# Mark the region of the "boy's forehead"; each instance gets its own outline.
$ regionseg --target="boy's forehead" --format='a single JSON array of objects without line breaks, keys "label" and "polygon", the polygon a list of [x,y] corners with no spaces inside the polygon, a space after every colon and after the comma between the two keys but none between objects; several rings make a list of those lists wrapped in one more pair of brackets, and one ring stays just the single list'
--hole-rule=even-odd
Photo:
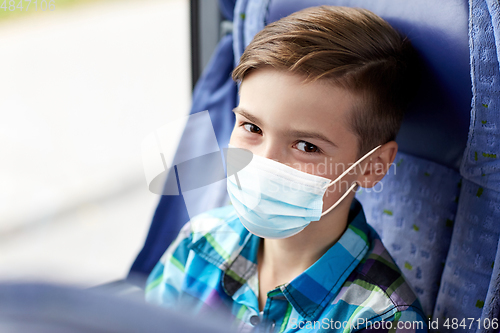
[{"label": "boy's forehead", "polygon": [[349,134],[354,135],[350,130],[348,124],[349,115],[357,101],[357,97],[344,89],[325,81],[305,82],[304,76],[273,69],[260,69],[252,72],[243,80],[240,89],[240,104],[234,111],[246,117],[250,116],[252,121],[262,122],[261,126],[268,125],[286,132],[294,131],[298,132],[303,131],[320,133],[333,141],[341,139],[334,137],[344,136]]}]

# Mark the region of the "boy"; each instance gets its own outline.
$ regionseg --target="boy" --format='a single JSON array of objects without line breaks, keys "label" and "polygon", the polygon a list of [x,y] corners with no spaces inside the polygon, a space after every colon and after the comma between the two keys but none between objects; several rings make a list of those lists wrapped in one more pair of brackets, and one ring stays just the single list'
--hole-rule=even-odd
[{"label": "boy", "polygon": [[361,205],[354,198],[354,189],[359,185],[370,188],[382,179],[395,157],[398,145],[394,142],[414,80],[413,52],[410,44],[382,19],[367,10],[338,7],[316,7],[300,11],[269,25],[256,35],[233,72],[233,78],[241,83],[239,106],[235,108],[236,122],[229,145],[254,153],[251,162],[234,176],[229,170],[242,156],[228,156],[228,191],[233,205],[210,211],[194,218],[182,229],[177,239],[168,249],[149,277],[146,292],[148,301],[196,313],[217,312],[227,314],[227,324],[244,331],[275,332],[315,331],[362,332],[426,332],[427,328],[419,302],[373,229],[367,225]]}]

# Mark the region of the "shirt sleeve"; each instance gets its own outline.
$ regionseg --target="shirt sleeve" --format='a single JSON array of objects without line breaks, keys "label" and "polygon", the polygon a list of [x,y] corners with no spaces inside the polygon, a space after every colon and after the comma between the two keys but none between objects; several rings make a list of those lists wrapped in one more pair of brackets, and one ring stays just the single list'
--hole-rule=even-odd
[{"label": "shirt sleeve", "polygon": [[185,275],[185,268],[189,258],[190,251],[188,247],[192,240],[191,224],[189,221],[181,230],[176,238],[168,248],[154,268],[147,279],[145,293],[146,301],[155,304],[167,307],[171,307],[175,306],[180,294]]},{"label": "shirt sleeve", "polygon": [[414,311],[410,308],[404,311],[398,312],[389,318],[384,321],[375,322],[356,332],[363,333],[428,333],[428,328],[426,320],[422,316],[419,312]]}]

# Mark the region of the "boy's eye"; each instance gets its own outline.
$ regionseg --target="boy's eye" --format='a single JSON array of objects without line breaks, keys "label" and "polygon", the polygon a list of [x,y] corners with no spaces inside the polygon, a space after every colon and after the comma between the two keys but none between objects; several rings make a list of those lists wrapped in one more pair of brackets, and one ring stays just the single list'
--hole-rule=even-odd
[{"label": "boy's eye", "polygon": [[298,149],[307,153],[315,153],[319,152],[319,148],[316,146],[308,142],[302,141],[301,141],[297,143],[297,149]]},{"label": "boy's eye", "polygon": [[249,123],[245,123],[244,125],[243,123],[243,127],[249,132],[257,134],[262,134],[262,130],[257,126],[253,124]]}]

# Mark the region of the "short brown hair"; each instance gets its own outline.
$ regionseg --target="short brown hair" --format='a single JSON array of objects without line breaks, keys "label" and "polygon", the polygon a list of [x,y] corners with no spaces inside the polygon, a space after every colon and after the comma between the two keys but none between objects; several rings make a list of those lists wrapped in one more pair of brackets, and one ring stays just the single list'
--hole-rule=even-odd
[{"label": "short brown hair", "polygon": [[235,81],[242,82],[245,76],[254,70],[269,66],[278,69],[306,76],[304,81],[327,80],[360,96],[360,103],[355,106],[348,122],[359,140],[358,147],[360,155],[379,144],[394,140],[402,122],[404,112],[418,81],[416,55],[408,39],[402,36],[384,20],[368,10],[356,8],[327,6],[304,9],[270,24],[257,34],[245,50],[232,75]]}]

